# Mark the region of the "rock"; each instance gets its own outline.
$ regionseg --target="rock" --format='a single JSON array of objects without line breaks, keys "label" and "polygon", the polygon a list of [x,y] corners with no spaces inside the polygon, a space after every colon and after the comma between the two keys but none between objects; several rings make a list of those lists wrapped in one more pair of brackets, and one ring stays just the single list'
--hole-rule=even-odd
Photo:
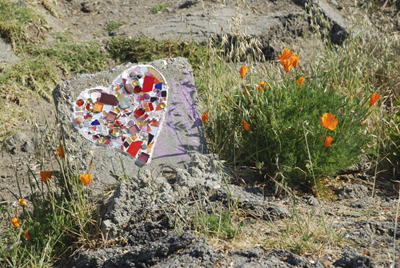
[{"label": "rock", "polygon": [[357,208],[366,208],[370,206],[371,205],[375,205],[375,200],[374,200],[370,197],[364,197],[360,199],[352,202],[350,203],[350,207]]},{"label": "rock", "polygon": [[372,267],[370,268],[376,267],[374,263],[374,262],[364,255],[360,255],[355,249],[348,246],[344,246],[342,250],[342,256],[332,264],[335,266],[337,266],[349,268],[366,268]]},{"label": "rock", "polygon": [[345,186],[338,190],[339,191],[338,195],[338,199],[340,200],[345,199],[360,199],[368,195],[368,188],[362,185],[356,184],[348,184],[350,185],[345,185]]},{"label": "rock", "polygon": [[81,11],[86,13],[90,13],[96,10],[96,3],[82,2],[81,4],[82,6]]},{"label": "rock", "polygon": [[[197,94],[190,65],[187,59],[181,58],[173,58],[171,59],[159,60],[149,63],[161,72],[166,78],[168,84],[175,89],[168,94],[168,111],[158,139],[155,144],[151,163],[143,167],[129,156],[107,147],[100,146],[85,139],[74,130],[71,124],[71,112],[70,108],[83,89],[102,85],[107,86],[123,71],[134,65],[130,63],[116,67],[112,70],[90,75],[86,74],[78,76],[59,85],[54,89],[53,94],[63,131],[67,141],[65,151],[72,151],[73,146],[76,163],[83,163],[84,155],[94,155],[94,164],[93,177],[100,178],[104,182],[108,184],[117,182],[110,174],[110,170],[119,175],[128,174],[137,174],[140,169],[150,169],[155,177],[163,170],[171,171],[177,168],[184,168],[192,164],[191,155],[195,152],[203,153],[207,152],[201,118],[197,106]],[[103,183],[92,184],[93,189],[100,189]],[[88,168],[81,164],[78,168],[82,173]],[[69,137],[76,137],[76,142],[69,143]]]},{"label": "rock", "polygon": [[331,21],[331,29],[330,33],[331,41],[335,44],[341,44],[349,35],[349,27],[346,23],[343,17],[337,10],[333,8],[324,0],[301,0],[304,4],[307,3],[312,4],[317,7],[320,12],[327,18]]},{"label": "rock", "polygon": [[200,1],[198,0],[186,0],[184,3],[179,6],[179,8],[187,8],[198,3]]},{"label": "rock", "polygon": [[113,14],[118,14],[119,12],[119,10],[118,9],[114,9],[109,12]]},{"label": "rock", "polygon": [[302,199],[309,205],[314,206],[318,206],[323,203],[321,202],[323,201],[320,201],[316,198],[313,196],[303,196]]},{"label": "rock", "polygon": [[26,152],[33,152],[35,148],[33,142],[30,140],[26,141],[21,147],[21,151]]}]

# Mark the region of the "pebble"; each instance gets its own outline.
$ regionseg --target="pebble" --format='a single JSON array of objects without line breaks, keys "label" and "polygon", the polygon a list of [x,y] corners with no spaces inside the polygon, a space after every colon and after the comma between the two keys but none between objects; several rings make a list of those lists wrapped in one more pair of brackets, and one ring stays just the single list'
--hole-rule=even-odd
[{"label": "pebble", "polygon": [[82,116],[78,116],[75,118],[75,122],[79,124],[82,123],[83,123],[84,119]]},{"label": "pebble", "polygon": [[111,10],[112,15],[113,14],[116,14],[120,11],[117,9],[113,9],[115,10]]},{"label": "pebble", "polygon": [[132,94],[134,92],[134,88],[132,84],[130,83],[126,83],[125,85],[125,89],[127,93]]},{"label": "pebble", "polygon": [[[123,98],[119,101],[119,105],[122,109],[126,109],[130,107],[132,104],[132,99],[127,97],[124,98]],[[131,86],[132,88],[134,87],[132,86]]]}]

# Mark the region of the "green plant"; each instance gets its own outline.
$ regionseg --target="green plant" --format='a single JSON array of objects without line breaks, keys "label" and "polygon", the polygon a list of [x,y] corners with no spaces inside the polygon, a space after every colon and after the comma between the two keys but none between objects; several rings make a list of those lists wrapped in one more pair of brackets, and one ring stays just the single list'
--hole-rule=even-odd
[{"label": "green plant", "polygon": [[151,39],[147,37],[143,37],[132,39],[121,37],[111,39],[108,48],[113,58],[114,58],[119,62],[127,61],[134,62],[142,62],[151,61],[162,58],[177,57],[187,57],[195,70],[208,58],[207,46],[199,44],[198,42],[193,41],[179,41],[171,40],[163,41]]},{"label": "green plant", "polygon": [[119,21],[110,21],[107,27],[107,31],[110,32],[111,32],[117,29],[123,25],[124,25],[124,23]]},{"label": "green plant", "polygon": [[17,2],[6,0],[0,2],[0,35],[5,39],[13,44],[14,50],[17,54],[21,53],[19,46],[24,43],[28,42],[28,43],[36,39],[36,36],[31,37],[28,35],[27,28],[29,24],[34,24],[40,34],[42,30],[42,24],[46,24],[44,18],[36,13],[33,9],[22,5]]},{"label": "green plant", "polygon": [[165,3],[160,3],[150,8],[150,12],[153,14],[157,14],[159,12],[164,12],[164,11],[169,5]]},{"label": "green plant", "polygon": [[[312,167],[315,174],[319,180],[339,170],[360,161],[359,157],[363,150],[367,150],[367,144],[372,140],[369,131],[362,124],[370,112],[368,102],[370,95],[365,94],[351,99],[339,94],[332,88],[327,85],[328,74],[317,68],[313,73],[313,79],[306,80],[300,89],[295,80],[299,75],[293,77],[289,74],[283,75],[280,83],[274,86],[262,88],[249,78],[236,84],[226,85],[230,90],[224,90],[225,99],[214,101],[212,95],[207,96],[214,123],[205,125],[208,136],[212,140],[222,157],[233,163],[240,165],[249,164],[260,167],[266,173],[273,177],[279,174],[291,182],[313,184],[310,168]],[[339,121],[336,129],[329,130],[321,124],[321,119],[324,113],[333,113]],[[328,135],[333,138],[333,143],[326,148],[325,140]],[[251,125],[248,131],[246,124]],[[215,72],[215,76],[219,76],[219,72]]]},{"label": "green plant", "polygon": [[[67,160],[68,155],[60,144],[56,151],[57,142],[55,136],[48,124],[50,132],[46,134],[46,140],[51,140],[51,143],[45,143],[40,152],[45,157],[56,157],[58,165],[58,170],[44,171],[50,167],[41,166],[40,177],[28,167],[27,177],[32,193],[25,201],[21,201],[20,178],[16,178],[19,193],[13,193],[16,199],[20,201],[21,206],[15,211],[8,211],[6,231],[0,235],[0,262],[9,267],[46,267],[51,265],[72,253],[74,249],[81,246],[94,247],[101,241],[99,225],[97,219],[99,218],[96,206],[93,201],[89,190],[83,183],[88,183],[89,176],[87,174],[84,181],[83,176],[69,171]],[[11,219],[19,218],[19,225],[10,226]],[[5,218],[1,222],[5,224]]]}]

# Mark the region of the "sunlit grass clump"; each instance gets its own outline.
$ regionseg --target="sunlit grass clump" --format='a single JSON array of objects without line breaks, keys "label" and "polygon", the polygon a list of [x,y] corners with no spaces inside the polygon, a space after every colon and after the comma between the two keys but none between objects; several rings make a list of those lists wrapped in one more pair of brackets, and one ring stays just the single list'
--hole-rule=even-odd
[{"label": "sunlit grass clump", "polygon": [[229,85],[222,102],[218,103],[213,103],[212,95],[208,95],[210,103],[210,113],[214,122],[205,123],[206,131],[214,147],[230,164],[255,166],[270,177],[292,183],[298,183],[311,186],[315,183],[314,178],[318,182],[341,169],[347,168],[361,161],[360,155],[367,151],[371,153],[371,131],[364,123],[374,108],[373,104],[379,98],[379,94],[361,93],[349,98],[328,85],[329,75],[323,70],[319,68],[313,70],[313,77],[306,78],[297,67],[300,57],[286,48],[283,55],[278,55],[281,62],[273,68],[283,68],[283,74],[280,81],[276,83],[268,76],[262,78],[258,81],[246,75],[248,66],[241,66],[240,71],[232,70],[232,75],[239,76],[236,84]]}]

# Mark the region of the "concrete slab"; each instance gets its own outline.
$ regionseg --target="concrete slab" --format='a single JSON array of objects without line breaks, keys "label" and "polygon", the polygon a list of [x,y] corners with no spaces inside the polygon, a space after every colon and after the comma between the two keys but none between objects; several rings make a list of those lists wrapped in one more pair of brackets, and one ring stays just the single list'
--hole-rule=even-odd
[{"label": "concrete slab", "polygon": [[[130,63],[116,67],[111,70],[91,75],[80,75],[59,85],[54,89],[53,94],[60,121],[65,139],[65,149],[71,168],[79,173],[93,173],[94,186],[101,186],[101,182],[108,184],[117,182],[111,173],[121,176],[125,173],[129,176],[137,175],[139,171],[150,170],[153,175],[157,175],[161,172],[173,170],[177,168],[186,168],[192,161],[191,156],[192,152],[207,153],[201,118],[200,114],[197,108],[197,94],[190,63],[184,58],[171,58],[145,63],[155,67],[164,75],[170,88],[170,93],[168,97],[167,115],[159,137],[155,145],[152,162],[146,166],[142,167],[136,163],[134,159],[111,148],[95,144],[82,137],[71,125],[72,106],[80,92],[88,88],[99,86],[108,86],[120,73],[134,65]],[[93,170],[88,167],[93,157]]]}]

